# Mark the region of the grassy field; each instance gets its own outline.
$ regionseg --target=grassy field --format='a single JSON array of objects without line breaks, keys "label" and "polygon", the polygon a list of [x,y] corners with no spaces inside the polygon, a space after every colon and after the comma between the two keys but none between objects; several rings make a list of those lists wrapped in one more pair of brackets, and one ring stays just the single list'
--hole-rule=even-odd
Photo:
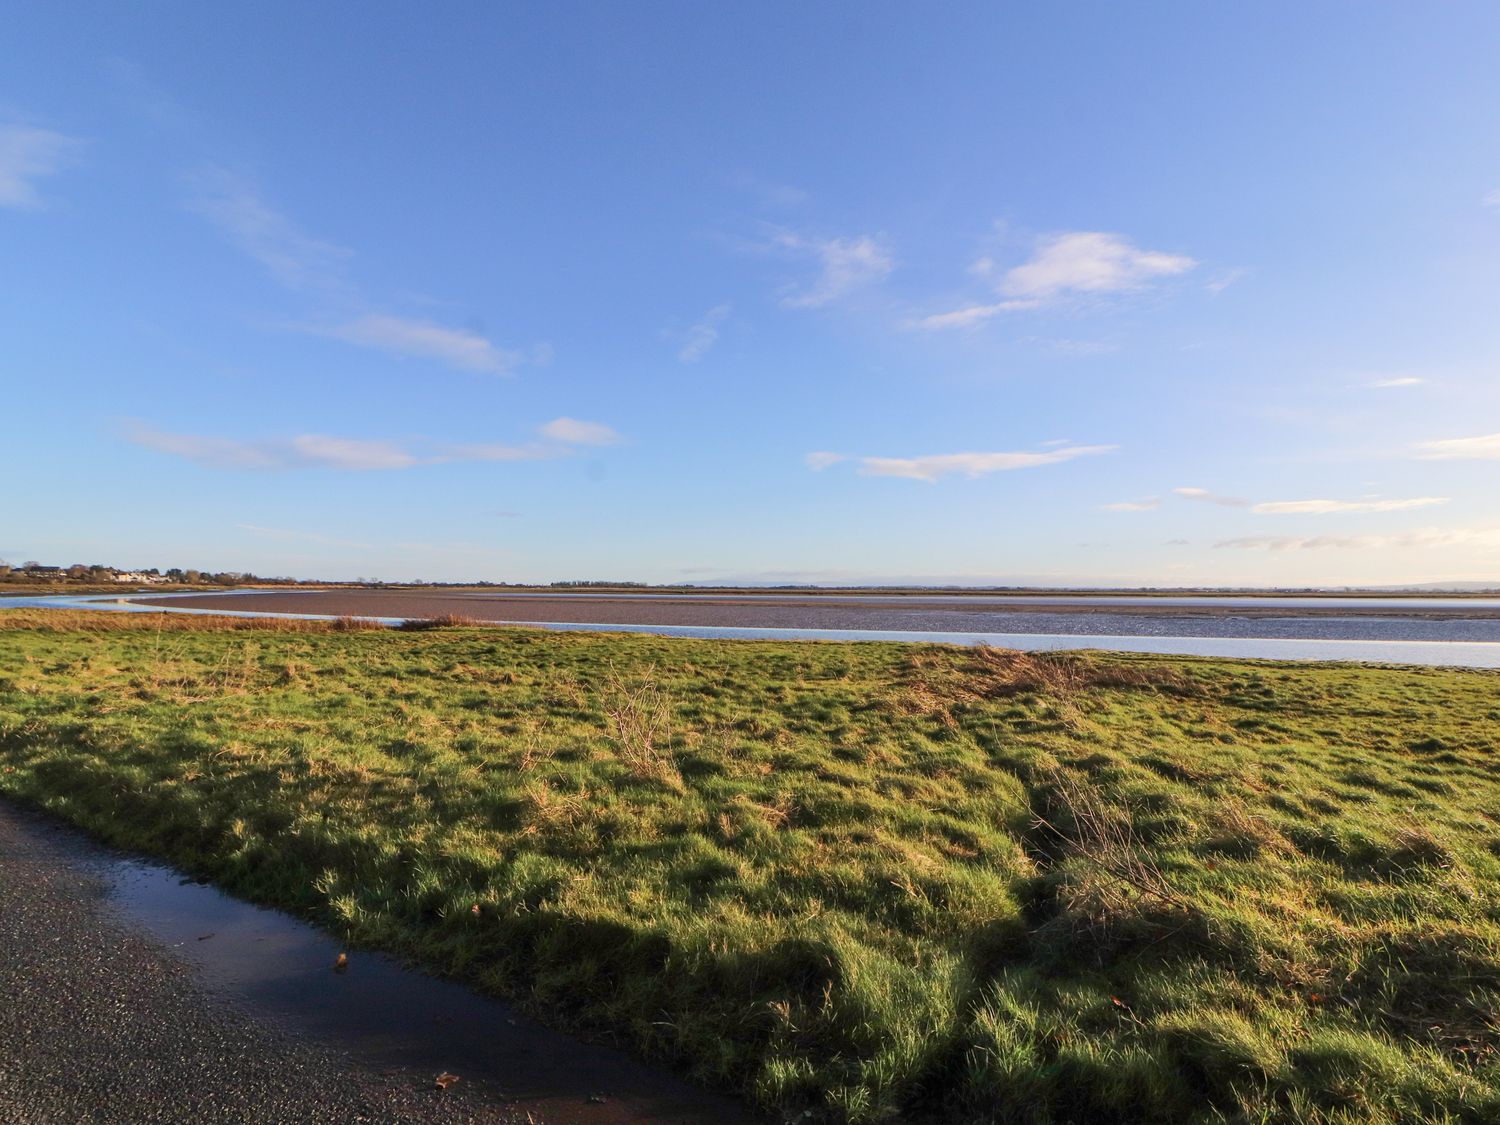
[{"label": "grassy field", "polygon": [[1038,656],[911,645],[726,642],[458,626],[396,632],[336,624],[15,611],[0,614],[0,793],[46,808],[115,843],[152,852],[234,890],[522,1001],[553,1022],[600,1031],[806,1121],[1500,1121],[1500,674],[1089,655]]}]

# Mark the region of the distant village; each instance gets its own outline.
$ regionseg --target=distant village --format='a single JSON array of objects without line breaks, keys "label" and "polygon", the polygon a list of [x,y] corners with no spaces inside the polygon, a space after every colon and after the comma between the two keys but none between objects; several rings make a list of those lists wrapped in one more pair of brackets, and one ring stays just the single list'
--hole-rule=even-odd
[{"label": "distant village", "polygon": [[0,559],[0,583],[51,585],[60,584],[96,585],[113,584],[140,586],[167,585],[220,585],[229,586],[249,583],[279,585],[296,585],[298,580],[290,578],[265,578],[244,572],[211,572],[188,568],[129,570],[98,564],[75,564],[68,566],[45,565],[33,560],[14,566]]},{"label": "distant village", "polygon": [[[526,587],[531,584],[481,580],[466,582],[433,582],[418,578],[396,583],[362,577],[340,580],[302,579],[284,576],[266,577],[243,571],[216,572],[187,568],[124,569],[98,564],[47,565],[32,560],[15,566],[0,558],[0,585],[96,587],[112,585],[133,586],[313,586],[356,586],[376,588],[391,586]],[[555,588],[648,588],[646,583],[632,581],[570,580],[549,583]]]}]

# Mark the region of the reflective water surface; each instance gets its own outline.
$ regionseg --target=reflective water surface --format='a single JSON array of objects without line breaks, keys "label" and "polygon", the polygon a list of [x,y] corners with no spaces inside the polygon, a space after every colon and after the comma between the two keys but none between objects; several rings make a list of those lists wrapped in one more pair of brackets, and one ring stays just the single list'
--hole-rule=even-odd
[{"label": "reflective water surface", "polygon": [[[704,1125],[761,1121],[735,1101],[698,1089],[659,1068],[647,1066],[616,1050],[583,1042],[547,1029],[506,1004],[484,998],[464,987],[416,972],[383,955],[347,950],[336,938],[281,913],[256,907],[180,877],[175,870],[138,860],[117,858],[102,862],[113,904],[129,923],[174,948],[211,990],[293,1031],[377,1067],[408,1068],[427,1079],[447,1070],[524,1115],[530,1112],[538,1125]],[[334,971],[339,953],[347,952],[347,971]]]},{"label": "reflective water surface", "polygon": [[353,615],[393,625],[410,617],[457,611],[487,620],[555,629],[632,632],[703,638],[923,641],[1030,649],[1095,649],[1280,660],[1359,661],[1500,668],[1500,598],[1239,597],[1150,597],[1058,595],[968,595],[606,594],[530,592],[331,590],[247,590],[189,595],[150,594],[0,598],[0,605],[31,605],[144,612],[188,612],[317,619]]}]

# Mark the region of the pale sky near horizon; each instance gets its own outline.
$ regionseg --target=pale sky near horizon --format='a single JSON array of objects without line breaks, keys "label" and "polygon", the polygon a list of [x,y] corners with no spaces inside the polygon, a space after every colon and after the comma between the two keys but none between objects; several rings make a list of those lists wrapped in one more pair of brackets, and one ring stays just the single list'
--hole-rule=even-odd
[{"label": "pale sky near horizon", "polygon": [[0,66],[0,557],[333,578],[1236,585],[1500,581],[1500,5],[1489,3],[692,4],[29,4],[8,9]]}]

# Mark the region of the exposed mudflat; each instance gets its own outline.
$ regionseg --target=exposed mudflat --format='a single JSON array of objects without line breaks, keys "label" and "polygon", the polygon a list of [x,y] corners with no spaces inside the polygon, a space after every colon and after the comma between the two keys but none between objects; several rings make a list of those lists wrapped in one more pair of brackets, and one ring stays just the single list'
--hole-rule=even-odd
[{"label": "exposed mudflat", "polygon": [[1500,611],[1493,599],[1223,598],[1086,597],[1059,595],[858,595],[548,593],[349,589],[240,591],[221,595],[145,597],[136,604],[195,609],[404,618],[455,615],[497,622],[663,627],[764,628],[885,632],[1174,636],[1409,641],[1500,641]]}]

